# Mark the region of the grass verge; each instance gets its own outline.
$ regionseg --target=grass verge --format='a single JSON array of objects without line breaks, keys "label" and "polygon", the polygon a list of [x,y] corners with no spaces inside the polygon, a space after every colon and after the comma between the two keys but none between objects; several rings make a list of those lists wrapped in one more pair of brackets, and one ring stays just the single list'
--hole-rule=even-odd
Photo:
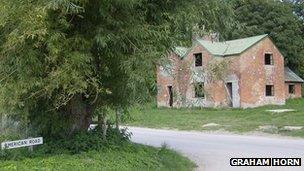
[{"label": "grass verge", "polygon": [[[133,108],[130,112],[131,119],[126,120],[124,123],[131,126],[137,126],[155,128],[164,128],[184,130],[213,131],[218,130],[222,130],[239,133],[243,133],[253,131],[258,131],[282,135],[304,137],[304,129],[290,130],[285,129],[285,126],[301,127],[304,126],[304,98],[298,99],[288,100],[285,106],[267,106],[249,109],[223,109],[203,108],[201,109],[197,108],[187,109],[183,108],[181,109],[157,108],[153,103],[142,107]],[[275,109],[294,109],[294,112],[278,113],[272,113],[266,110],[272,110]],[[261,129],[261,127],[269,127],[272,129]],[[205,126],[211,123],[216,123],[211,126]]]},{"label": "grass verge", "polygon": [[24,171],[31,170],[56,170],[60,171],[69,170],[181,170],[179,171],[188,170],[192,170],[195,166],[193,162],[177,153],[164,147],[165,148],[155,148],[147,146],[128,143],[119,148],[100,151],[90,151],[72,155],[73,154],[61,154],[36,157],[30,158],[26,158],[19,160],[0,160],[0,170],[6,171],[15,170],[20,170]]}]

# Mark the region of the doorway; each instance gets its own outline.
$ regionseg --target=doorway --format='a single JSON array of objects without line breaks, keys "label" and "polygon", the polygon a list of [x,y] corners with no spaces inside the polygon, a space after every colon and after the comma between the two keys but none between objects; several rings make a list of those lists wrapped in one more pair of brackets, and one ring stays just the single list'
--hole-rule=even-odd
[{"label": "doorway", "polygon": [[228,95],[228,103],[229,107],[233,107],[233,97],[232,84],[233,83],[230,82],[226,83],[227,90],[228,92],[227,91]]},{"label": "doorway", "polygon": [[168,86],[169,100],[169,106],[172,107],[173,105],[173,90],[172,86]]}]

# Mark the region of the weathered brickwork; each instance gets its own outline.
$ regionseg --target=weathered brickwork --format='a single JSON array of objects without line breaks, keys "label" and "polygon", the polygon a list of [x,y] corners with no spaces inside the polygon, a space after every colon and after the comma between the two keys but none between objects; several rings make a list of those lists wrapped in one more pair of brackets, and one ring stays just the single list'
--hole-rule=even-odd
[{"label": "weathered brickwork", "polygon": [[[285,92],[286,98],[300,98],[302,97],[301,90],[302,86],[301,88],[301,83],[298,83],[286,82],[285,87]],[[294,85],[294,92],[292,93],[289,92],[289,85]]]},{"label": "weathered brickwork", "polygon": [[[278,104],[280,105],[285,104],[285,98],[284,63],[284,59],[278,50],[268,37],[261,41],[240,55],[240,80],[240,85],[241,107],[254,107],[269,104]],[[273,59],[273,65],[264,65],[264,53],[272,53]],[[265,85],[274,85],[274,95],[267,97],[265,94]]]},{"label": "weathered brickwork", "polygon": [[[157,67],[157,81],[158,89],[157,102],[158,106],[170,106],[170,98],[172,101],[172,107],[224,107],[226,106],[248,108],[246,107],[255,107],[269,104],[284,105],[286,98],[301,97],[301,83],[295,83],[295,90],[294,94],[289,94],[289,88],[288,83],[285,83],[284,70],[284,59],[280,52],[267,36],[239,54],[223,56],[216,56],[209,51],[204,46],[197,42],[193,44],[193,47],[188,50],[185,56],[181,56],[173,52],[168,55],[169,62]],[[229,60],[229,67],[225,80],[209,81],[206,76],[205,70],[210,63],[215,60]],[[204,83],[204,97],[195,97],[195,89],[194,85],[198,82]],[[195,66],[195,61],[194,54],[202,53],[203,66]],[[265,53],[271,53],[273,65],[265,65]],[[266,96],[266,85],[273,85],[273,94],[270,96]],[[172,93],[170,94],[170,86],[172,86]],[[230,99],[227,93],[232,95]]]}]

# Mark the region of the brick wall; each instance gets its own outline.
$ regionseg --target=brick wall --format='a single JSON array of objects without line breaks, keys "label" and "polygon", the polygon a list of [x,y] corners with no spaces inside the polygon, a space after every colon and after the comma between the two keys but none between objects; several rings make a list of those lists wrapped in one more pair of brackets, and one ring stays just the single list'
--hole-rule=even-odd
[{"label": "brick wall", "polygon": [[[302,96],[301,90],[302,86],[301,88],[302,84],[301,83],[297,83],[287,82],[285,84],[285,91],[286,99],[289,98],[301,98]],[[290,84],[295,86],[295,89],[294,94],[290,94],[289,91],[289,86]]]},{"label": "brick wall", "polygon": [[[157,103],[159,107],[164,106],[169,106],[169,98],[170,100],[169,92],[167,86],[172,85],[174,92],[174,100],[173,107],[200,107],[226,106],[227,103],[225,95],[225,90],[222,82],[221,81],[209,83],[205,80],[205,76],[201,74],[203,74],[204,67],[214,58],[205,48],[200,45],[196,45],[182,60],[174,53],[169,54],[169,60],[172,66],[171,74],[166,74],[162,71],[162,67],[158,66],[157,71],[157,82],[158,88]],[[194,83],[197,82],[204,82],[205,96],[204,98],[195,98]],[[203,66],[196,68],[193,55],[196,53],[202,53],[203,62]]]},{"label": "brick wall", "polygon": [[[240,85],[241,107],[245,108],[248,107],[255,107],[263,105],[272,104],[276,104],[278,105],[285,104],[285,94],[284,61],[283,57],[275,46],[268,37],[261,41],[240,55]],[[266,97],[265,92],[265,85],[274,85],[274,96]],[[264,56],[265,53],[272,53],[274,65],[265,65],[265,61]]]}]

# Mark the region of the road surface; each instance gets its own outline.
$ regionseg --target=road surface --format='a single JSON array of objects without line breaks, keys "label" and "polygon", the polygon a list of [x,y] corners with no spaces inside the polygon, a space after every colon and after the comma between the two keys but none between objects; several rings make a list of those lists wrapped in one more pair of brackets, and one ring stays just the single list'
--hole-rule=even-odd
[{"label": "road surface", "polygon": [[[217,134],[187,131],[163,130],[143,128],[133,127],[127,127],[133,134],[132,141],[138,143],[150,145],[158,147],[165,143],[171,148],[185,155],[194,161],[195,161],[198,166],[197,170],[201,171],[239,171],[243,170],[248,171],[304,171],[304,140],[300,139],[273,137],[252,136]],[[257,167],[230,167],[230,158],[235,158],[237,157],[246,157],[281,158],[286,157],[293,158],[298,157],[302,158],[302,166],[298,167],[265,167],[261,166]]]}]

